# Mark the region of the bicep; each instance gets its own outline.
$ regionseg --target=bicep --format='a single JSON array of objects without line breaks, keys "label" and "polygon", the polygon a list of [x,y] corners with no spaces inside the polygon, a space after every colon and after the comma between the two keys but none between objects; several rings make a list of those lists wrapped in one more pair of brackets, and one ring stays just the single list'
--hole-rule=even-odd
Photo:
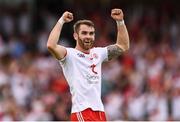
[{"label": "bicep", "polygon": [[108,56],[108,60],[110,60],[114,58],[116,58],[122,54],[123,52],[123,51],[118,45],[114,44],[115,45],[111,45],[107,46]]},{"label": "bicep", "polygon": [[51,49],[50,47],[50,49],[48,48],[49,51],[53,56],[54,57],[59,60],[60,60],[65,57],[65,56],[67,52],[66,48],[64,46],[58,45],[56,47]]}]

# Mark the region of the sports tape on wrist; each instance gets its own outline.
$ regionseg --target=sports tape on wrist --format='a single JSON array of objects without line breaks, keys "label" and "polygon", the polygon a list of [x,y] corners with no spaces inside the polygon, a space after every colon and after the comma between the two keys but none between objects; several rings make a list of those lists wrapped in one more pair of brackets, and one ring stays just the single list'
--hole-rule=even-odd
[{"label": "sports tape on wrist", "polygon": [[124,25],[124,23],[125,25],[124,20],[118,20],[120,21],[116,21],[118,27],[119,26]]},{"label": "sports tape on wrist", "polygon": [[64,21],[62,17],[58,20],[58,23],[63,24],[64,24],[65,21]]}]

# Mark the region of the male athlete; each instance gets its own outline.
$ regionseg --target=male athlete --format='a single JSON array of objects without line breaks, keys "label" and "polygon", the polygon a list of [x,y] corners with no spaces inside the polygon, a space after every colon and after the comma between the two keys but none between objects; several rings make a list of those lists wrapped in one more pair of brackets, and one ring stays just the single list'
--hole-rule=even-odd
[{"label": "male athlete", "polygon": [[95,39],[95,30],[93,22],[89,20],[81,20],[77,21],[74,25],[74,32],[73,36],[76,41],[76,48],[68,48],[58,44],[58,40],[64,23],[72,22],[73,18],[73,14],[69,12],[64,12],[62,16],[58,21],[52,30],[49,36],[47,44],[48,49],[53,56],[58,59],[61,65],[66,79],[69,85],[72,96],[72,100],[71,121],[106,121],[106,118],[101,98],[101,70],[102,62],[110,60],[117,57],[129,49],[129,38],[127,30],[123,18],[123,13],[121,9],[112,9],[111,13],[111,17],[116,21],[117,25],[117,40],[115,44],[104,47],[93,47]]}]

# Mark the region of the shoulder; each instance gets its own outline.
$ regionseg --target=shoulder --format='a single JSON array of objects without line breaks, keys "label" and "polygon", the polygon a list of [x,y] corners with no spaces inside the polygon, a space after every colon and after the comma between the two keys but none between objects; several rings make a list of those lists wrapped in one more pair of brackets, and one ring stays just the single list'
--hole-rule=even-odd
[{"label": "shoulder", "polygon": [[[76,50],[73,48],[68,48],[70,47],[67,48],[66,46],[67,53],[68,55],[72,54],[76,53]],[[69,53],[70,54],[68,54],[68,53]]]},{"label": "shoulder", "polygon": [[102,61],[106,61],[108,56],[108,54],[107,47],[95,47],[92,49],[93,51],[92,50],[93,54],[98,54],[96,55],[100,56]]},{"label": "shoulder", "polygon": [[66,54],[64,58],[59,61],[64,62],[70,60],[73,55],[75,51],[73,48],[65,47],[66,49]]},{"label": "shoulder", "polygon": [[100,52],[108,50],[107,49],[107,47],[95,47],[90,50],[95,51],[96,51]]},{"label": "shoulder", "polygon": [[75,50],[73,49],[75,48],[66,47],[66,50],[71,51]]}]

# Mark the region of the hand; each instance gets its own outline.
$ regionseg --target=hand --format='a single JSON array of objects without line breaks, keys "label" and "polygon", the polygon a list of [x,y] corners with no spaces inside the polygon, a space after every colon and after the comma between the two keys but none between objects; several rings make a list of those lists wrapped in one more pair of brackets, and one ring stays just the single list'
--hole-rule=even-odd
[{"label": "hand", "polygon": [[114,20],[119,21],[123,20],[124,15],[123,14],[122,10],[120,9],[112,9],[111,12],[111,16]]},{"label": "hand", "polygon": [[73,19],[73,14],[71,12],[65,11],[67,12],[64,12],[61,18],[62,18],[65,23],[71,22]]}]

